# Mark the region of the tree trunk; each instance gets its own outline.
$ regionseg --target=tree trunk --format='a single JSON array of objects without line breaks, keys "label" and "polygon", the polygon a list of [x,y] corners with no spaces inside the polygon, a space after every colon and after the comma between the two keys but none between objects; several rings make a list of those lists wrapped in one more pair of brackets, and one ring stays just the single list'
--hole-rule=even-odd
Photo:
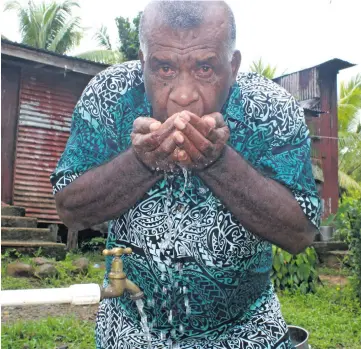
[{"label": "tree trunk", "polygon": [[78,246],[78,232],[77,230],[73,230],[69,229],[68,231],[67,240],[67,250],[71,251],[72,250],[76,249]]}]

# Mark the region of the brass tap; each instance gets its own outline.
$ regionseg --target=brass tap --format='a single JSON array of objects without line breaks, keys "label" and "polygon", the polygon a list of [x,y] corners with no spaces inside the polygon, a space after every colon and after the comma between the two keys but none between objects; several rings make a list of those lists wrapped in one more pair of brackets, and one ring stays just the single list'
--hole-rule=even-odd
[{"label": "brass tap", "polygon": [[145,295],[140,289],[140,288],[127,278],[123,270],[123,260],[119,257],[124,254],[128,255],[132,253],[132,248],[114,248],[110,250],[103,250],[103,256],[114,256],[111,266],[111,270],[109,274],[109,285],[105,288],[101,288],[101,299],[108,298],[118,297],[123,295],[125,291],[129,292],[131,300],[136,300],[141,298]]}]

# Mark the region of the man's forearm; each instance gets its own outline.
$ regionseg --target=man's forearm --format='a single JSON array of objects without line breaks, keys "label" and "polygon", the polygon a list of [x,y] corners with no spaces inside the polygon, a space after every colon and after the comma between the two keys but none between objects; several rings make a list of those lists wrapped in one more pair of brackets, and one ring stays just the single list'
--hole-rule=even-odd
[{"label": "man's forearm", "polygon": [[315,229],[304,214],[291,192],[285,187],[279,183],[263,176],[251,166],[235,151],[226,145],[224,154],[214,165],[197,173],[200,177],[211,189],[214,193],[234,215],[245,228],[259,236],[279,246],[292,253],[298,253],[313,241]]},{"label": "man's forearm", "polygon": [[161,177],[152,173],[137,159],[132,149],[129,149],[109,162],[89,171],[85,173],[55,195],[59,216],[68,227],[74,229],[81,230],[96,224],[118,217],[134,205]]}]

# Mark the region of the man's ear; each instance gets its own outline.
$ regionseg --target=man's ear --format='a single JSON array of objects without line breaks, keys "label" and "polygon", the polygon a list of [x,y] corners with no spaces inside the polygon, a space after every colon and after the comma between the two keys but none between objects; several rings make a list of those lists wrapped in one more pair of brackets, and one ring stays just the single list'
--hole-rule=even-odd
[{"label": "man's ear", "polygon": [[141,49],[140,51],[139,49],[138,56],[141,63],[142,70],[144,71],[144,67],[145,63],[144,59],[144,55]]},{"label": "man's ear", "polygon": [[232,75],[233,81],[235,81],[237,77],[238,72],[241,64],[241,54],[239,50],[235,50],[233,54],[231,63],[232,71]]}]

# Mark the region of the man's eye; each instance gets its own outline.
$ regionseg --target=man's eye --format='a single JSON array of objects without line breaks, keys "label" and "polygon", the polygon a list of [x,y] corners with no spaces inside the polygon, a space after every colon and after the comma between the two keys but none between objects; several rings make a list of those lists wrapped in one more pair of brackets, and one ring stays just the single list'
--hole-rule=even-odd
[{"label": "man's eye", "polygon": [[213,70],[211,66],[207,65],[201,65],[198,70],[197,75],[199,75],[201,77],[209,77],[213,74]]},{"label": "man's eye", "polygon": [[163,76],[169,77],[174,75],[174,70],[169,66],[161,66],[159,70],[160,74]]}]

